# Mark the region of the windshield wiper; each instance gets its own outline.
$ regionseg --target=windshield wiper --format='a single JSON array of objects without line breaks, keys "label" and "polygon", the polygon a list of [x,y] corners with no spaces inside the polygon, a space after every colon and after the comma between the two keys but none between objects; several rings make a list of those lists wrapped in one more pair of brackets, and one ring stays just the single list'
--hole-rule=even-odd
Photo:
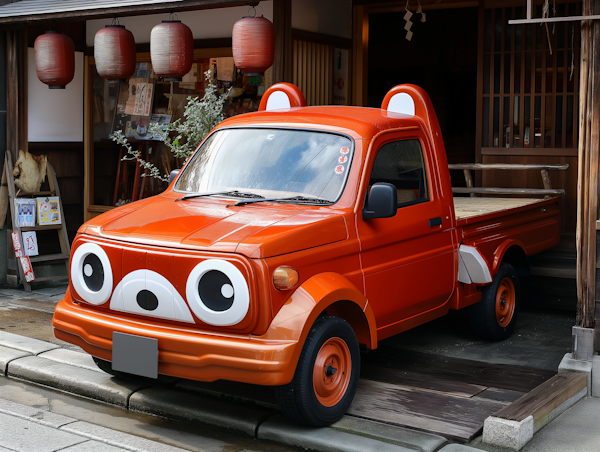
[{"label": "windshield wiper", "polygon": [[231,191],[220,192],[202,193],[195,193],[186,195],[180,198],[176,199],[176,201],[186,200],[201,197],[223,195],[237,197],[252,198],[263,199],[264,197],[260,195],[252,193],[240,192],[236,190]]},{"label": "windshield wiper", "polygon": [[312,198],[301,196],[294,196],[296,197],[275,198],[271,198],[255,199],[239,201],[235,203],[235,206],[239,206],[261,202],[275,202],[292,201],[302,203],[325,204],[332,204],[332,201],[320,198]]}]

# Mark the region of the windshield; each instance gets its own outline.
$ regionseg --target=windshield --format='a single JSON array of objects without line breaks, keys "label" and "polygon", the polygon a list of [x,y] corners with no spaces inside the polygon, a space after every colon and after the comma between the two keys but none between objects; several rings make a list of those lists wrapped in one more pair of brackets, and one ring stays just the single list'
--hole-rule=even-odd
[{"label": "windshield", "polygon": [[331,133],[259,128],[261,129],[234,129],[220,130],[212,134],[195,153],[177,181],[175,190],[191,193],[227,192],[235,190],[271,198],[302,196],[335,202],[340,196],[344,186],[352,156],[353,146],[349,138]]}]

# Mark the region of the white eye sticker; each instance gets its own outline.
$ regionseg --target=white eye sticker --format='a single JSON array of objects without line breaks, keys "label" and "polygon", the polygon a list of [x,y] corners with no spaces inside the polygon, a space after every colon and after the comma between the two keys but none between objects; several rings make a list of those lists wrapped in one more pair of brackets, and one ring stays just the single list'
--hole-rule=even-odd
[{"label": "white eye sticker", "polygon": [[273,140],[274,138],[274,134],[269,134],[266,139],[269,140]]},{"label": "white eye sticker", "polygon": [[338,161],[340,164],[344,164],[345,163],[348,161],[348,157],[345,155],[343,155],[339,157]]},{"label": "white eye sticker", "polygon": [[335,167],[335,173],[339,175],[341,175],[342,174],[344,170],[344,166],[340,165],[339,165]]},{"label": "white eye sticker", "polygon": [[340,153],[343,155],[347,155],[349,152],[349,148],[346,146],[345,146],[340,149]]}]

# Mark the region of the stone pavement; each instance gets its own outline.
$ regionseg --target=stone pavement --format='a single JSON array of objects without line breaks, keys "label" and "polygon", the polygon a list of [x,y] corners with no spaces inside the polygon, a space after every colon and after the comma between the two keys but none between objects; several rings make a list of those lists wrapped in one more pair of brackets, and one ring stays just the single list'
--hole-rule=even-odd
[{"label": "stone pavement", "polygon": [[56,451],[67,452],[112,452],[125,451],[148,452],[182,452],[186,450],[89,423],[51,412],[6,400],[0,399],[0,452],[52,452]]}]

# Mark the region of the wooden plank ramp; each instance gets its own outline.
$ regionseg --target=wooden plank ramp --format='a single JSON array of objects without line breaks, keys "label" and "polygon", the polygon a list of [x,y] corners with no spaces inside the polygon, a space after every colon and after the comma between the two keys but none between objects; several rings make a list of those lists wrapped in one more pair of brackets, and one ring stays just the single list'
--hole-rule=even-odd
[{"label": "wooden plank ramp", "polygon": [[384,347],[362,356],[361,378],[354,401],[349,410],[349,415],[384,423],[412,428],[441,435],[465,443],[481,433],[485,419],[498,412],[554,376],[556,372],[520,366],[497,364],[392,348]]}]

